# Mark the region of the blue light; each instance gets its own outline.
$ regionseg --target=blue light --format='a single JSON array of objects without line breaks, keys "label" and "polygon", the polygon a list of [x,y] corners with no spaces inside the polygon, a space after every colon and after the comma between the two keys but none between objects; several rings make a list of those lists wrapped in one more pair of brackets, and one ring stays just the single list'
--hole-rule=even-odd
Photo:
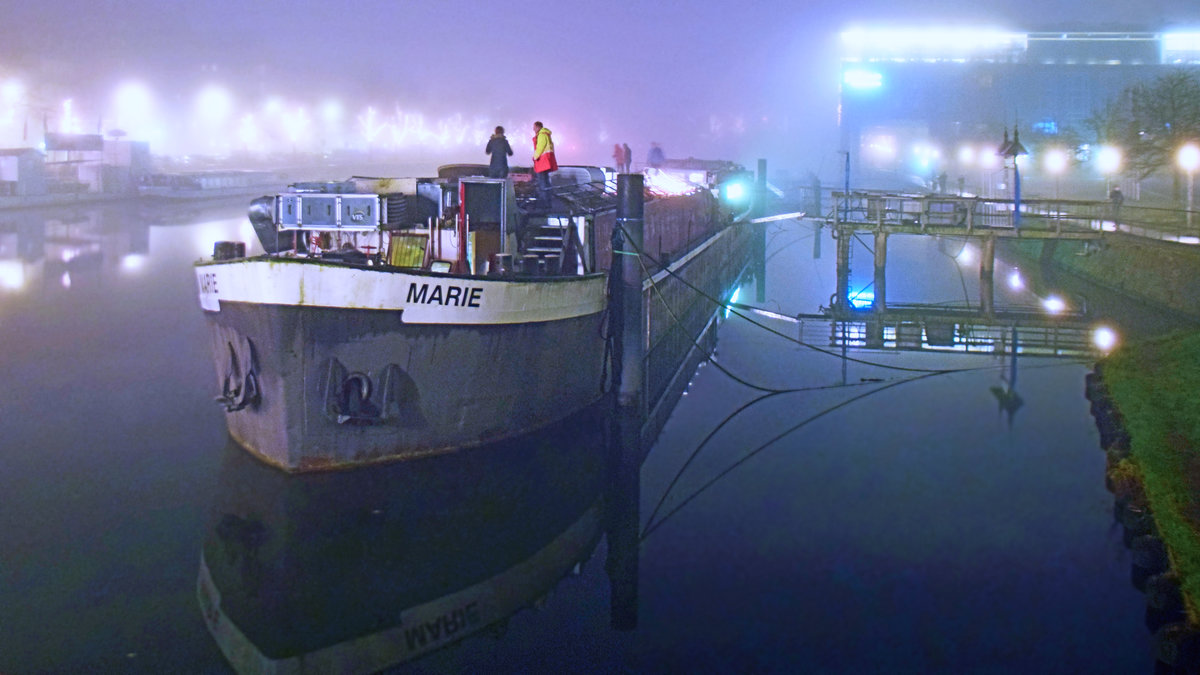
[{"label": "blue light", "polygon": [[728,302],[725,308],[725,318],[728,318],[730,314],[731,308],[730,306],[737,303],[740,293],[740,287],[735,289]]},{"label": "blue light", "polygon": [[843,83],[848,87],[854,89],[876,89],[882,86],[882,73],[859,69],[853,69],[847,70],[843,73]]},{"label": "blue light", "polygon": [[1057,122],[1049,117],[1041,121],[1037,122],[1032,125],[1033,130],[1036,132],[1047,135],[1057,135],[1059,132],[1059,128]]},{"label": "blue light", "polygon": [[849,299],[851,306],[857,309],[863,309],[872,308],[874,301],[874,296],[873,291],[867,289],[863,289],[855,293],[851,293]]},{"label": "blue light", "polygon": [[733,182],[735,183],[730,183],[725,186],[725,198],[730,201],[740,201],[746,197],[747,193],[745,185],[739,182]]}]

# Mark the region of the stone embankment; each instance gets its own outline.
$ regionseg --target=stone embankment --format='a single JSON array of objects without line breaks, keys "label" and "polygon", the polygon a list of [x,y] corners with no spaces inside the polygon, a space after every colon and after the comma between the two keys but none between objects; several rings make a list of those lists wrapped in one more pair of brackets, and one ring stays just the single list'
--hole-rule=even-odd
[{"label": "stone embankment", "polygon": [[[1118,402],[1105,381],[1106,364],[1102,361],[1086,378],[1085,390],[1100,437],[1100,445],[1106,455],[1106,485],[1114,496],[1114,517],[1123,529],[1124,542],[1131,552],[1131,582],[1146,598],[1145,624],[1153,634],[1157,673],[1200,673],[1200,623],[1197,619],[1200,602],[1194,589],[1200,582],[1190,570],[1196,562],[1186,559],[1200,543],[1200,537],[1185,513],[1181,525],[1178,499],[1162,481],[1146,480],[1146,472],[1157,472],[1153,454],[1188,452],[1192,450],[1172,443],[1167,448],[1153,447],[1158,439],[1133,437],[1129,429],[1152,429],[1152,424],[1127,424]],[[1165,512],[1156,517],[1156,508]],[[1130,408],[1138,409],[1135,401]]]}]

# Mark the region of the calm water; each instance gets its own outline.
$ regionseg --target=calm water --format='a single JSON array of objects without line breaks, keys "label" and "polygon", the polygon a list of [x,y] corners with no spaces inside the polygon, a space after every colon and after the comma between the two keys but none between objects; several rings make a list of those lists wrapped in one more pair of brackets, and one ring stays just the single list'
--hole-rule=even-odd
[{"label": "calm water", "polygon": [[[1151,672],[1143,596],[1130,585],[1130,565],[1103,486],[1103,458],[1082,392],[1083,364],[1022,359],[1017,387],[1025,402],[1010,426],[991,392],[1006,364],[992,357],[865,353],[864,360],[914,368],[977,368],[905,382],[913,373],[852,364],[846,382],[881,377],[883,383],[778,394],[727,417],[761,394],[703,366],[642,467],[639,622],[636,632],[612,631],[603,539],[578,576],[567,576],[536,609],[513,615],[502,637],[479,635],[400,670],[418,672],[740,671],[769,672]],[[487,566],[512,555],[510,536],[558,527],[556,518],[523,516],[518,493],[484,494],[470,464],[440,475],[429,501],[405,500],[389,481],[289,480],[266,474],[228,448],[190,264],[220,239],[252,239],[241,204],[182,213],[122,208],[0,215],[0,385],[0,515],[0,672],[230,672],[202,620],[195,588],[204,543],[229,534],[219,524],[261,484],[262,507],[302,504],[265,519],[268,527],[300,533],[286,542],[290,556],[358,560],[355,575],[290,575],[279,592],[309,592],[315,597],[379,597],[362,591],[419,569],[447,585],[439,570]],[[775,389],[841,384],[839,361],[777,338],[735,317],[721,328],[718,362],[744,380]],[[811,229],[793,224],[772,229],[765,306],[787,313],[812,312],[834,292],[833,242],[822,240],[823,257],[814,260]],[[977,268],[960,275],[951,257],[959,246],[914,239],[892,242],[888,289],[892,302],[951,302],[976,297]],[[585,494],[596,485],[578,478],[596,467],[585,457],[555,472],[527,467],[537,494]],[[454,526],[480,545],[446,544],[412,523],[446,515],[429,504],[479,504],[480,522],[457,512]],[[328,631],[356,607],[300,603],[303,631]],[[997,303],[1032,301],[1002,289],[1006,265],[997,264]],[[855,274],[870,273],[870,256],[858,248]],[[259,627],[274,640],[300,639],[275,626]],[[880,391],[811,418],[874,387]],[[329,525],[311,523],[328,506]],[[647,521],[673,481],[653,524]]]}]

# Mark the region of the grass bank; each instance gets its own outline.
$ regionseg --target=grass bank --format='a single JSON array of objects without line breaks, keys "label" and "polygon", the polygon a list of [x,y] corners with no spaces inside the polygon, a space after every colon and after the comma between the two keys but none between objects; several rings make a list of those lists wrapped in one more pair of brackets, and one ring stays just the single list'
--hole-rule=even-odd
[{"label": "grass bank", "polygon": [[1147,500],[1162,539],[1168,550],[1174,569],[1178,572],[1189,616],[1193,624],[1200,624],[1200,332],[1186,332],[1123,347],[1102,361],[1103,379],[1130,435],[1130,460],[1142,480]]},{"label": "grass bank", "polygon": [[1114,235],[1100,247],[1093,245],[1086,248],[1083,241],[1012,240],[1004,242],[1004,250],[1030,263],[1054,266],[1096,286],[1136,300],[1150,307],[1169,312],[1200,322],[1200,273],[1200,247],[1161,242],[1134,237]]}]

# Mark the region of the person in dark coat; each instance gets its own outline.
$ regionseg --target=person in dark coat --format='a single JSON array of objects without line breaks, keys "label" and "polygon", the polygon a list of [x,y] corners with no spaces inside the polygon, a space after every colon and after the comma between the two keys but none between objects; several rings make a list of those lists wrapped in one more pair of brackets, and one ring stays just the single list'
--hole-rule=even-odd
[{"label": "person in dark coat", "polygon": [[490,156],[489,177],[496,178],[506,178],[509,172],[507,157],[515,154],[506,138],[503,126],[497,126],[494,133],[490,138],[484,152]]},{"label": "person in dark coat", "polygon": [[621,171],[624,173],[628,173],[631,171],[632,153],[630,146],[626,143],[622,145],[623,151],[623,167]]},{"label": "person in dark coat", "polygon": [[647,162],[648,165],[653,168],[660,168],[665,160],[664,152],[657,142],[653,142],[648,153]]}]

